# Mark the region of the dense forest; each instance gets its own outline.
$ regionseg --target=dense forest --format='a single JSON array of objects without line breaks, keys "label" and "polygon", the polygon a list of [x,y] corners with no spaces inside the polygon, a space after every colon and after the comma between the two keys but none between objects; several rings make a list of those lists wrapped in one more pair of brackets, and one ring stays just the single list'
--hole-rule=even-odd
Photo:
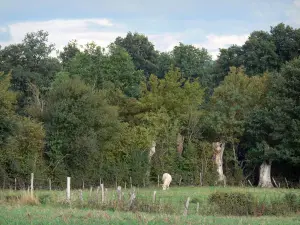
[{"label": "dense forest", "polygon": [[72,176],[72,186],[81,187],[82,183],[98,185],[100,177],[108,185],[129,183],[130,176],[135,186],[156,184],[158,175],[168,172],[174,177],[171,185],[247,185],[251,184],[269,188],[275,185],[274,180],[285,186],[286,182],[291,186],[299,185],[300,177],[300,30],[281,23],[267,31],[253,31],[243,46],[233,46],[221,50],[215,61],[206,49],[180,43],[171,52],[159,52],[144,34],[128,32],[126,37],[119,37],[106,48],[89,43],[81,48],[74,39],[54,57],[55,46],[48,41],[48,33],[44,31],[28,33],[21,42],[0,48],[0,125],[0,181],[7,189],[17,178],[18,188],[24,188],[30,182],[30,173],[34,172],[37,185],[44,186],[51,178],[53,186],[64,187],[67,176]]}]

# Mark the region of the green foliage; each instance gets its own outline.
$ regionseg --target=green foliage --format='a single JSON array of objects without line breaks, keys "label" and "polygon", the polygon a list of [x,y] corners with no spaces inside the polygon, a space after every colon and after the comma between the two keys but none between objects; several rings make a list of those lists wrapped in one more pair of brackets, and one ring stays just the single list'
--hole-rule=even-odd
[{"label": "green foliage", "polygon": [[293,59],[299,56],[300,54],[299,50],[300,46],[300,29],[295,29],[288,25],[286,25],[282,23],[281,23],[272,28],[271,26],[271,30],[270,32],[272,35],[273,40],[276,46],[276,52],[282,64]]},{"label": "green foliage", "polygon": [[209,82],[212,64],[212,59],[207,50],[203,48],[201,49],[195,47],[191,45],[185,45],[181,43],[180,42],[179,46],[175,46],[172,52],[175,64],[176,67],[180,68],[180,69],[182,73],[185,78],[194,78],[198,77],[202,85],[206,85]]},{"label": "green foliage", "polygon": [[5,75],[1,72],[0,77],[0,143],[0,150],[1,158],[0,162],[1,168],[1,174],[2,178],[9,177],[17,177],[21,180],[25,180],[29,173],[41,170],[43,163],[43,151],[45,134],[42,125],[28,118],[22,117],[16,114],[15,109],[17,94],[10,90],[11,82],[10,84],[11,74]]},{"label": "green foliage", "polygon": [[[221,49],[217,60],[213,61],[206,49],[181,43],[169,52],[158,52],[146,36],[138,33],[128,33],[126,37],[119,37],[105,49],[91,42],[81,52],[76,41],[70,41],[56,59],[51,56],[55,48],[48,40],[48,32],[40,31],[26,34],[22,42],[0,48],[0,70],[9,75],[0,74],[0,177],[9,182],[16,177],[20,182],[19,186],[27,184],[29,173],[34,171],[38,180],[45,183],[50,176],[55,184],[65,184],[65,176],[70,175],[79,179],[73,184],[79,186],[84,179],[86,183],[98,181],[101,177],[108,185],[130,181],[128,177],[135,177],[134,184],[138,186],[144,182],[148,185],[148,178],[156,183],[156,176],[168,171],[174,177],[174,183],[191,184],[199,185],[201,172],[204,185],[215,185],[216,171],[211,142],[219,139],[226,142],[226,150],[224,154],[224,169],[228,184],[241,185],[245,171],[251,170],[263,160],[276,161],[277,168],[276,173],[284,177],[280,170],[292,168],[295,174],[288,174],[288,179],[298,180],[300,130],[299,123],[299,77],[300,59],[295,58],[299,56],[300,30],[278,23],[270,32],[253,31],[243,46],[232,46],[227,49]],[[150,160],[149,151],[152,141],[156,141],[156,152]],[[283,205],[276,207],[279,212]],[[150,206],[142,204],[146,208]]]},{"label": "green foliage", "polygon": [[299,106],[300,104],[299,99],[300,91],[299,87],[300,81],[300,59],[295,59],[284,66],[279,75],[273,77],[270,88],[268,92],[267,99],[265,107],[254,111],[248,123],[247,130],[249,137],[249,143],[256,143],[249,146],[252,147],[249,153],[254,158],[264,159],[272,161],[275,160],[288,162],[295,165],[299,163],[300,156],[299,147],[300,116]]},{"label": "green foliage", "polygon": [[150,42],[146,36],[138,33],[134,33],[128,32],[125,38],[120,37],[116,37],[115,44],[120,46],[124,48],[129,54],[132,58],[134,64],[137,70],[143,70],[146,76],[150,76],[150,74],[154,74],[156,73],[158,69],[157,64],[158,56],[158,52],[155,50],[154,45]]},{"label": "green foliage", "polygon": [[235,192],[237,193],[228,192],[230,193],[224,192],[216,192],[212,194],[211,194],[208,199],[209,203],[214,204],[218,207],[217,211],[225,215],[234,215],[238,216],[247,215],[252,215],[254,214],[255,204],[255,199],[253,195],[249,193],[241,193]]},{"label": "green foliage", "polygon": [[246,69],[247,74],[252,75],[261,74],[267,71],[276,71],[279,67],[279,63],[278,56],[276,53],[276,47],[272,39],[272,37],[269,33],[261,31],[254,31],[250,36],[243,46],[243,51],[247,53],[244,56],[244,65]]},{"label": "green foliage", "polygon": [[87,84],[92,86],[95,89],[113,89],[111,90],[119,89],[127,95],[131,97],[137,97],[140,93],[139,89],[139,85],[143,78],[142,71],[136,71],[133,62],[130,56],[126,51],[126,50],[116,45],[112,44],[109,46],[109,50],[107,54],[100,47],[95,45],[94,43],[89,43],[86,47],[85,51],[77,53],[75,57],[71,60],[69,64],[68,71],[72,75],[76,75],[81,77]]},{"label": "green foliage", "polygon": [[207,121],[212,124],[211,126],[218,137],[226,141],[233,142],[237,142],[239,138],[244,133],[246,120],[251,111],[262,106],[265,100],[264,100],[268,78],[266,74],[261,77],[248,77],[244,72],[242,68],[238,68],[232,67],[228,75],[219,87],[215,88],[214,93],[210,100],[209,111],[207,117]]},{"label": "green foliage", "polygon": [[217,60],[216,61],[216,68],[218,73],[218,77],[217,75],[215,83],[218,85],[230,71],[230,67],[234,67],[238,68],[242,66],[243,64],[243,51],[241,47],[236,45],[233,45],[226,49],[220,49],[220,53]]},{"label": "green foliage", "polygon": [[67,46],[64,47],[62,52],[60,52],[59,57],[61,59],[63,68],[68,68],[69,64],[71,61],[80,51],[78,47],[77,42],[75,39],[74,41],[70,41]]},{"label": "green foliage", "polygon": [[116,151],[115,144],[119,139],[120,123],[118,120],[118,114],[115,107],[108,105],[102,93],[97,91],[93,91],[91,87],[86,85],[77,78],[69,78],[53,86],[47,98],[47,107],[45,111],[45,120],[48,137],[48,149],[47,154],[50,159],[50,165],[54,176],[59,164],[64,165],[57,174],[67,174],[82,178],[95,178],[106,160],[110,161],[109,157]]}]

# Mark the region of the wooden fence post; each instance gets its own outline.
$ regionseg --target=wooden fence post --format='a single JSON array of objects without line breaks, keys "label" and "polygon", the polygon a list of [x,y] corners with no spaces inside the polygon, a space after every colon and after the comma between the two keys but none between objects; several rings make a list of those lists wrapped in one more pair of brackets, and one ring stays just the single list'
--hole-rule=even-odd
[{"label": "wooden fence post", "polygon": [[159,174],[158,176],[158,180],[157,178],[158,186],[157,184],[158,188],[160,183],[159,176]]},{"label": "wooden fence post", "polygon": [[121,188],[122,190],[121,186],[118,186],[117,189],[118,200],[121,201],[122,199],[122,193]]},{"label": "wooden fence post", "polygon": [[79,192],[80,202],[83,203],[83,192],[80,188]]},{"label": "wooden fence post", "polygon": [[104,194],[105,196],[104,189],[104,185],[102,182],[101,187],[101,200],[103,205],[105,199]]},{"label": "wooden fence post", "polygon": [[136,197],[135,191],[131,192],[131,193],[129,205],[130,210],[131,209],[133,204]]},{"label": "wooden fence post", "polygon": [[31,173],[31,197],[33,197],[33,190],[34,186],[33,188],[34,177],[34,173]]},{"label": "wooden fence post", "polygon": [[203,181],[202,172],[200,172],[200,186],[203,186]]},{"label": "wooden fence post", "polygon": [[104,197],[106,202],[108,202],[108,190],[109,189],[105,188],[105,197]]},{"label": "wooden fence post", "polygon": [[190,201],[190,197],[188,197],[186,202],[184,212],[184,216],[187,216],[188,212],[189,203]]},{"label": "wooden fence post", "polygon": [[66,188],[67,201],[70,202],[70,198],[71,194],[70,190],[71,182],[71,177],[67,177],[67,190]]},{"label": "wooden fence post", "polygon": [[130,176],[130,184],[132,190],[132,178]]},{"label": "wooden fence post", "polygon": [[51,178],[49,178],[49,189],[51,192],[52,189]]},{"label": "wooden fence post", "polygon": [[155,204],[156,200],[156,191],[154,191],[153,194],[153,204]]}]

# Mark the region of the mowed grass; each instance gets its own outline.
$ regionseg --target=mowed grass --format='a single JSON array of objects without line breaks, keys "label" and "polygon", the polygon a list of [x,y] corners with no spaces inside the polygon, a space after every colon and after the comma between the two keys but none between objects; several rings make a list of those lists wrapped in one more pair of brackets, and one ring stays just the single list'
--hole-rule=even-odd
[{"label": "mowed grass", "polygon": [[49,206],[20,206],[16,205],[12,206],[4,205],[0,205],[0,224],[19,224],[17,225],[38,224],[40,225],[45,224],[111,224],[126,224],[130,225],[139,224],[193,224],[238,224],[244,225],[245,224],[259,224],[286,225],[299,224],[300,220],[300,216],[286,217],[220,217],[210,216],[192,215],[185,217],[181,215],[148,214],[146,213],[116,212],[95,210],[63,208],[58,207],[56,208]]}]

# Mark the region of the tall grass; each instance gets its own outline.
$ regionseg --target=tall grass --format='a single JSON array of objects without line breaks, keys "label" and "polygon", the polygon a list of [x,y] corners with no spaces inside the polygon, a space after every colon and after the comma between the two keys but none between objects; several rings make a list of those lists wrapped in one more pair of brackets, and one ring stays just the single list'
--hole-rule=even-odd
[{"label": "tall grass", "polygon": [[0,201],[5,204],[20,204],[52,206],[59,207],[85,209],[97,209],[109,211],[122,211],[143,212],[159,214],[163,214],[182,215],[187,197],[191,198],[188,215],[249,215],[253,216],[274,215],[288,215],[295,214],[300,212],[300,194],[299,190],[285,189],[267,189],[251,188],[193,187],[173,187],[167,191],[157,190],[156,200],[154,203],[152,198],[155,188],[141,189],[136,189],[136,199],[132,205],[129,204],[130,190],[125,190],[121,202],[118,198],[116,190],[109,189],[104,204],[101,200],[101,193],[94,191],[91,194],[89,190],[84,190],[83,195],[81,199],[79,190],[72,190],[71,195],[71,202],[66,202],[66,195],[64,191],[35,191],[35,195],[34,199],[30,199],[26,192],[18,191],[0,191]]}]

